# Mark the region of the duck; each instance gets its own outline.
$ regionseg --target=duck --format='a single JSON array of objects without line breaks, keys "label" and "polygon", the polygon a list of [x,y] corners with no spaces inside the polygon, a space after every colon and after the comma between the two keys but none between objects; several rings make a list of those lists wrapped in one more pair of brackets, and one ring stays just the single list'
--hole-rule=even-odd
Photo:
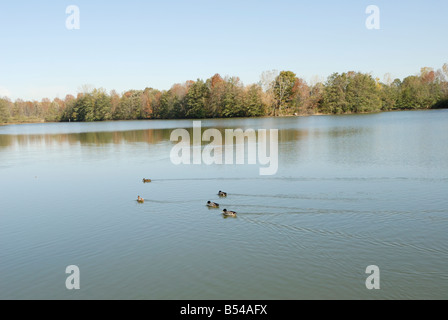
[{"label": "duck", "polygon": [[219,191],[218,194],[218,196],[223,197],[227,197],[227,193],[222,191]]},{"label": "duck", "polygon": [[208,201],[207,204],[208,207],[211,208],[219,208],[220,205],[219,204],[214,202]]},{"label": "duck", "polygon": [[139,196],[138,197],[137,202],[140,203],[144,203],[145,200]]},{"label": "duck", "polygon": [[226,209],[223,210],[223,215],[226,217],[236,217],[237,215],[237,213],[233,211],[229,211]]},{"label": "duck", "polygon": [[143,182],[144,183],[150,183],[153,181],[150,179],[145,179],[144,177]]}]

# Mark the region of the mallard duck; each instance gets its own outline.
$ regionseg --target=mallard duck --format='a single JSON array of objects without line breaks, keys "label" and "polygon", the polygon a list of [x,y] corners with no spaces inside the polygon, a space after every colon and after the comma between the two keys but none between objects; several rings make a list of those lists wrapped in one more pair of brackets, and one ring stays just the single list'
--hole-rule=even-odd
[{"label": "mallard duck", "polygon": [[220,205],[214,202],[208,201],[207,204],[208,207],[211,208],[219,208]]},{"label": "mallard duck", "polygon": [[137,202],[140,203],[144,203],[145,200],[139,196],[138,197]]},{"label": "mallard duck", "polygon": [[227,197],[227,193],[222,191],[219,191],[218,195],[221,197]]},{"label": "mallard duck", "polygon": [[143,183],[150,183],[153,181],[150,179],[143,179]]},{"label": "mallard duck", "polygon": [[226,209],[223,210],[223,215],[226,217],[236,217],[237,213],[233,211],[229,211]]}]

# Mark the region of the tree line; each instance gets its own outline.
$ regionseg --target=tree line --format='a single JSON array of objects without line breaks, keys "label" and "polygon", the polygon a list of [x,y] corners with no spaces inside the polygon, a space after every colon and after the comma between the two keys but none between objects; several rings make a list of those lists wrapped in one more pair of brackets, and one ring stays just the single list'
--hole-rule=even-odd
[{"label": "tree line", "polygon": [[13,102],[6,98],[0,98],[0,123],[45,121],[50,122],[66,121],[83,122],[115,120],[164,119],[189,119],[246,117],[329,114],[364,113],[397,110],[409,110],[439,108],[448,108],[448,63],[436,71],[431,68],[423,67],[418,75],[409,76],[402,80],[392,78],[387,74],[382,82],[370,74],[350,71],[341,74],[337,73],[330,75],[326,81],[316,81],[311,84],[300,78],[292,71],[264,72],[258,84],[244,85],[238,77],[222,77],[218,74],[206,80],[188,81],[182,84],[175,84],[168,90],[161,91],[156,89],[132,90],[119,94],[115,91],[107,92],[103,89],[90,88],[85,86],[77,96],[68,95],[63,99],[43,99],[39,101],[26,101],[19,99]]}]

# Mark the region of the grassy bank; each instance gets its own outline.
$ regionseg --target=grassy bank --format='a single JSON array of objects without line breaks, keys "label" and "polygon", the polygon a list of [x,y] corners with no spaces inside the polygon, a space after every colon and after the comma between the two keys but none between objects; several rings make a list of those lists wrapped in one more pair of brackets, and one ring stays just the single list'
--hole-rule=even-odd
[{"label": "grassy bank", "polygon": [[0,126],[8,125],[25,124],[39,123],[43,123],[47,122],[43,119],[37,118],[12,118],[7,121],[8,122],[0,123]]}]

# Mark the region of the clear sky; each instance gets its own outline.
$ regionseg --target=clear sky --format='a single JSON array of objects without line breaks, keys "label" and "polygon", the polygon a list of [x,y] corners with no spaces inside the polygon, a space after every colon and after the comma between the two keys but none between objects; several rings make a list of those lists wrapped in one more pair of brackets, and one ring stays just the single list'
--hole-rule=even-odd
[{"label": "clear sky", "polygon": [[[223,76],[239,76],[245,84],[258,82],[264,70],[290,70],[308,81],[315,75],[325,78],[334,72],[355,71],[369,72],[381,78],[389,71],[395,79],[415,74],[424,66],[439,68],[448,61],[448,1],[444,0],[239,0],[165,0],[155,1],[133,0],[69,0],[22,0],[8,1],[0,0],[0,96],[8,96],[12,99],[64,98],[67,93],[75,94],[82,85],[87,84],[121,92],[130,89],[142,89],[146,87],[169,89],[172,84],[200,78],[205,79],[219,73]],[[368,5],[377,5],[381,11],[381,30],[368,30],[364,24],[368,16],[365,12]],[[80,10],[80,30],[67,30],[66,25],[66,8],[70,5],[77,5]]]}]

